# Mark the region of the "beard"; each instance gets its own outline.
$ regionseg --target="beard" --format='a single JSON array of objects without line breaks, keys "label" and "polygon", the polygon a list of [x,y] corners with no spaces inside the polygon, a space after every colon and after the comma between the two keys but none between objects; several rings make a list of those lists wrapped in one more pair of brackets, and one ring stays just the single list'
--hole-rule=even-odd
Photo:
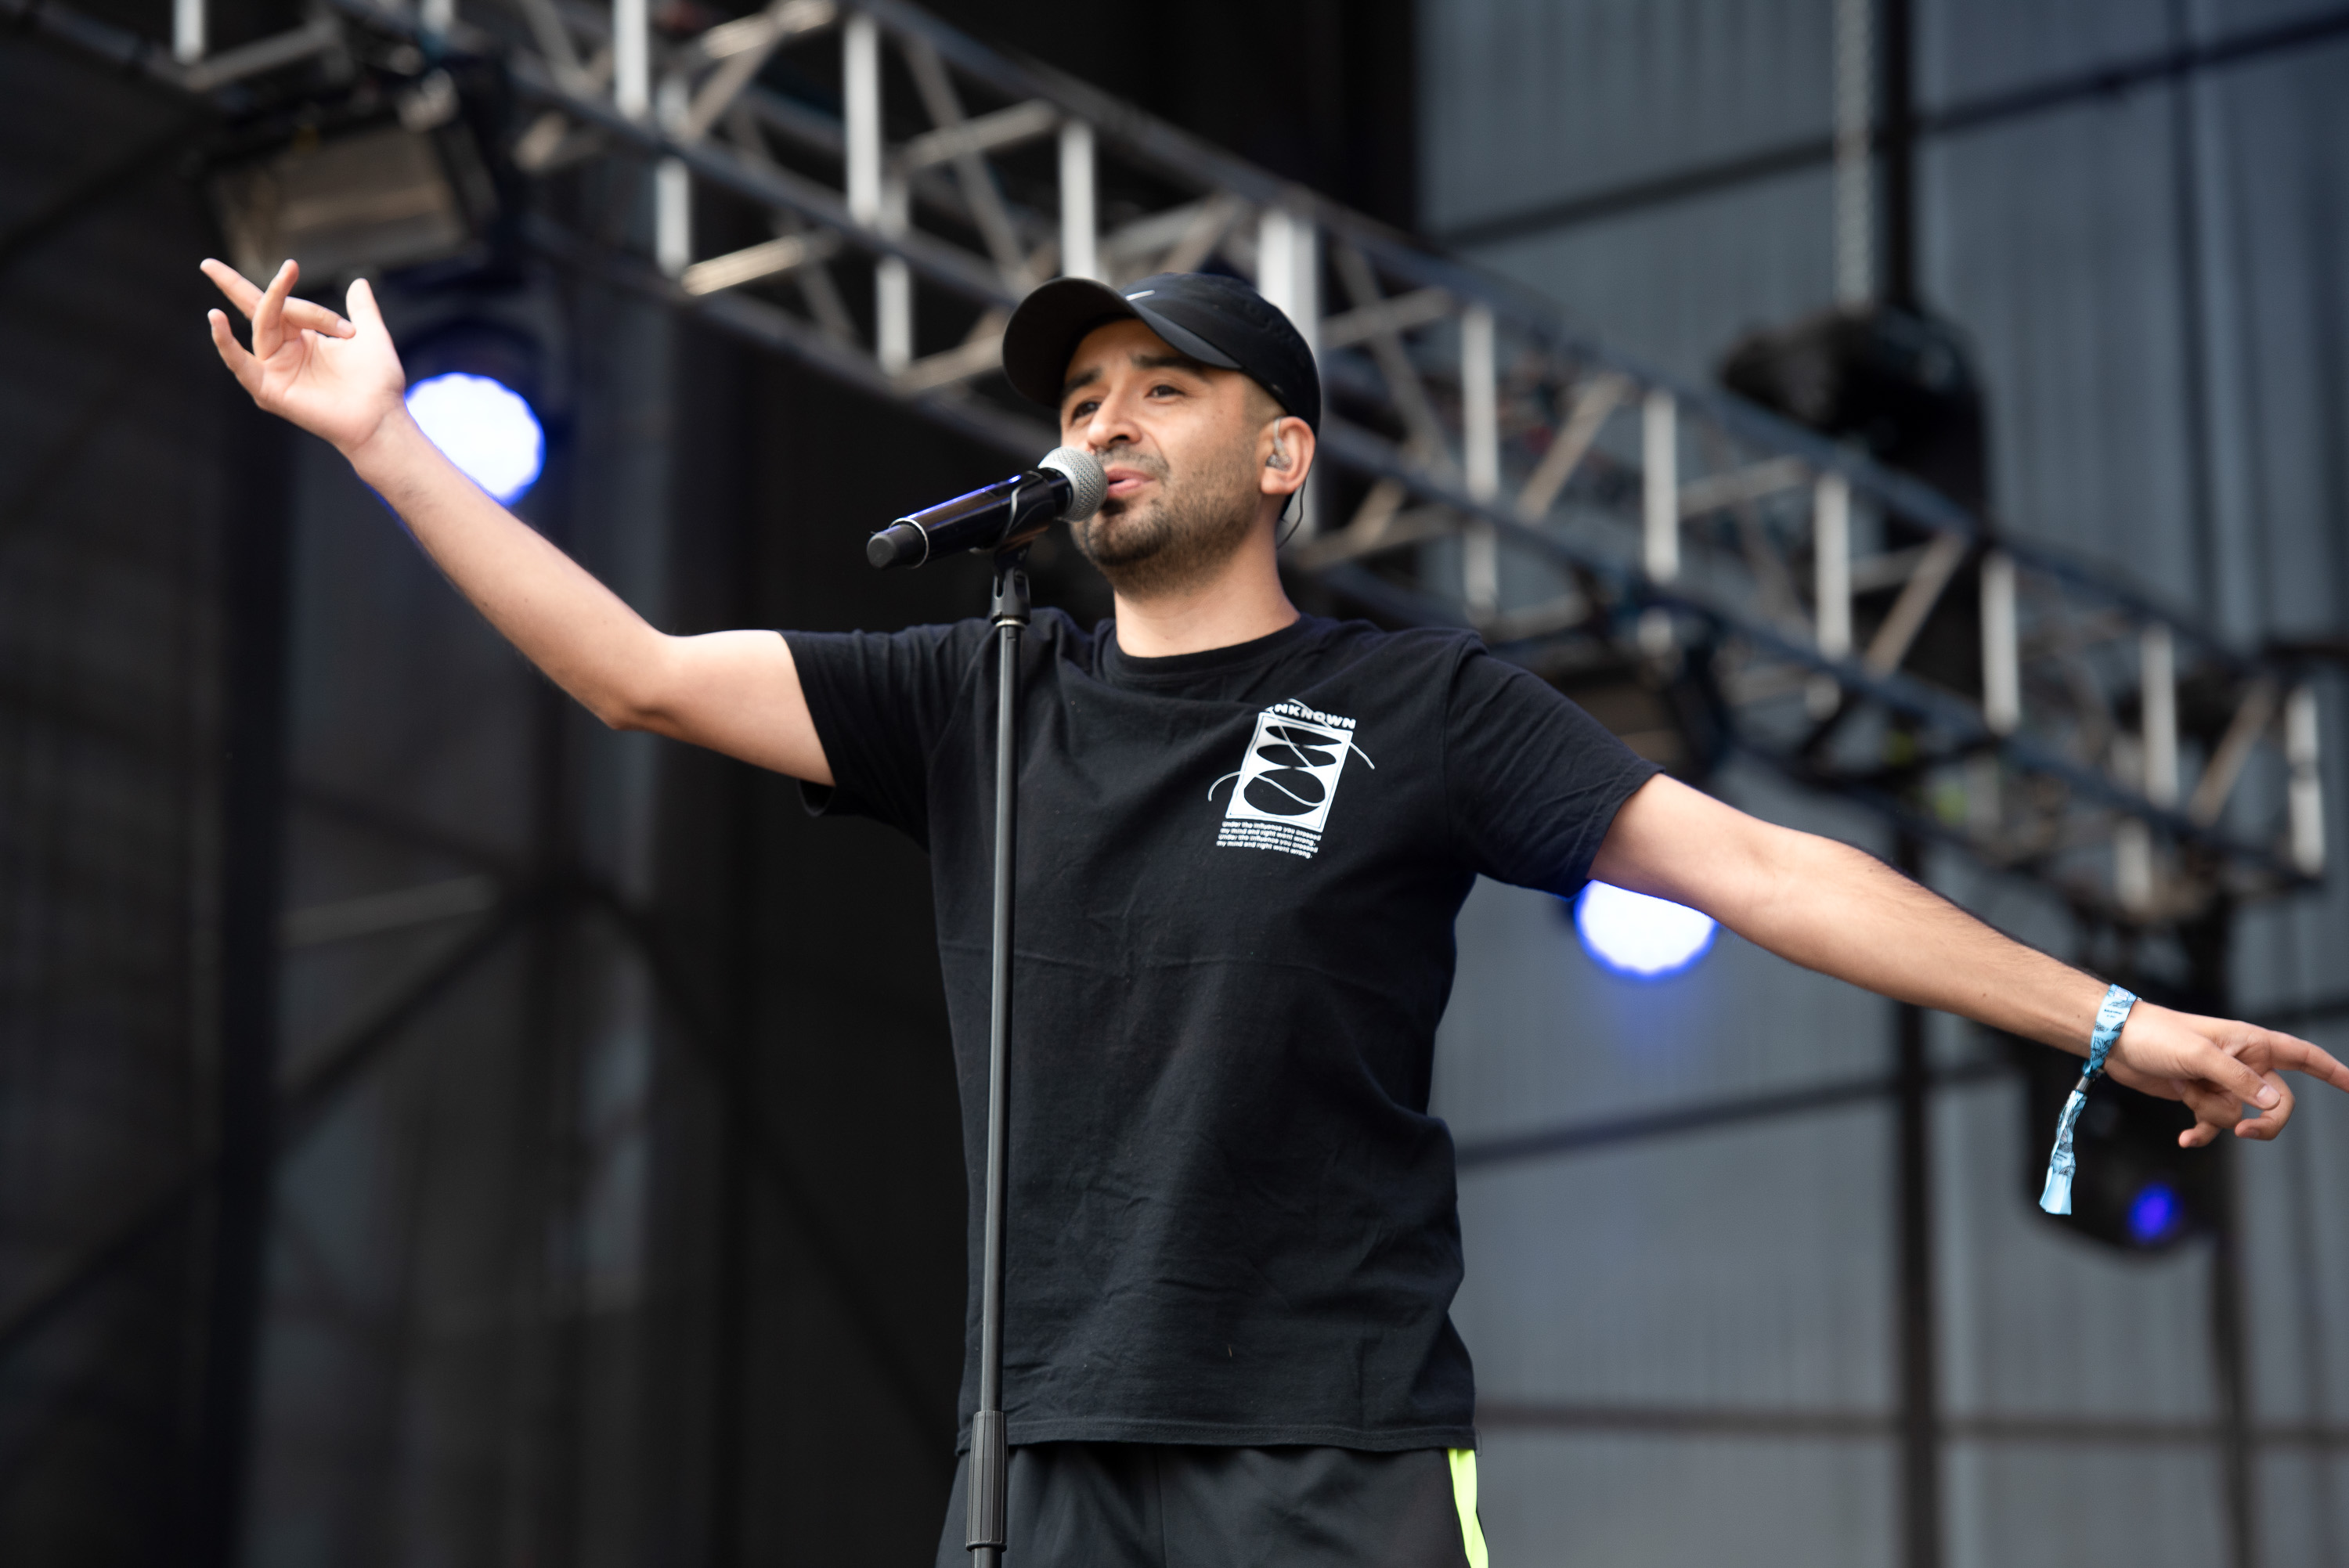
[{"label": "beard", "polygon": [[1094,516],[1071,529],[1078,550],[1101,571],[1115,591],[1128,598],[1145,599],[1183,593],[1211,581],[1240,549],[1255,526],[1259,499],[1253,469],[1244,449],[1231,461],[1175,483],[1164,459],[1134,454],[1119,454],[1117,463],[1141,470],[1156,482],[1154,498],[1139,506],[1116,499],[1104,501]]}]

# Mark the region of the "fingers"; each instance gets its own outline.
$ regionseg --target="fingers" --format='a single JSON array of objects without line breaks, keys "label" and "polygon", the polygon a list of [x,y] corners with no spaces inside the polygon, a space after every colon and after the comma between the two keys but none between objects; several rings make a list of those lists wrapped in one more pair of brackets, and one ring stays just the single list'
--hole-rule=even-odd
[{"label": "fingers", "polygon": [[2291,1117],[2296,1099],[2279,1075],[2271,1073],[2264,1076],[2279,1092],[2279,1104],[2257,1116],[2238,1121],[2233,1130],[2237,1137],[2257,1140],[2271,1140],[2282,1131]]},{"label": "fingers", "polygon": [[212,337],[217,351],[223,362],[248,393],[258,397],[260,372],[258,362],[237,343],[225,315],[217,308],[207,313]]},{"label": "fingers", "polygon": [[2107,1068],[2116,1080],[2147,1093],[2182,1099],[2195,1117],[2194,1126],[2178,1136],[2182,1148],[2202,1147],[2230,1130],[2239,1138],[2264,1142],[2277,1137],[2289,1122],[2297,1101],[2282,1073],[2296,1070],[2349,1091],[2349,1068],[2313,1043],[2282,1033],[2224,1019],[2189,1019],[2194,1037],[2190,1041],[2138,1038],[2140,1061],[2114,1060]]},{"label": "fingers", "polygon": [[2349,1068],[2311,1042],[2275,1031],[2267,1031],[2264,1042],[2273,1066],[2299,1071],[2329,1083],[2339,1089],[2349,1090]]},{"label": "fingers", "polygon": [[[285,319],[289,326],[297,330],[315,330],[325,335],[346,338],[355,335],[356,329],[348,321],[324,305],[304,299],[289,297],[285,304]],[[233,268],[217,260],[208,258],[200,264],[201,269],[246,317],[251,318],[264,297],[264,292]]]},{"label": "fingers", "polygon": [[[2237,1077],[2230,1073],[2222,1082],[2212,1078],[2183,1079],[2178,1085],[2179,1095],[2195,1116],[2196,1125],[2179,1138],[2180,1146],[2190,1148],[2205,1145],[2230,1128],[2238,1137],[2258,1140],[2273,1140],[2289,1121],[2296,1100],[2278,1070],[2251,1073],[2254,1088],[2247,1089]],[[2247,1117],[2242,1108],[2247,1101],[2258,1109]]]},{"label": "fingers", "polygon": [[2255,1140],[2272,1140],[2289,1121],[2296,1100],[2279,1077],[2270,1074],[2267,1079],[2277,1094],[2277,1104],[2255,1116],[2245,1117],[2240,1114],[2240,1105],[2232,1093],[2199,1084],[2185,1085],[2183,1098],[2196,1117],[2195,1126],[2178,1136],[2180,1147],[2198,1148],[2214,1141],[2223,1131],[2231,1130],[2237,1137]]},{"label": "fingers", "polygon": [[2186,1148],[2204,1147],[2241,1119],[2240,1101],[2232,1094],[2205,1083],[2188,1081],[2178,1085],[2180,1098],[2195,1117],[2195,1125],[2179,1135],[2179,1146]]},{"label": "fingers", "polygon": [[[2185,1098],[2197,1117],[2197,1126],[2180,1140],[2187,1148],[2206,1144],[2231,1127],[2242,1137],[2272,1138],[2291,1114],[2289,1095],[2272,1073],[2262,1075],[2236,1053],[2254,1047],[2254,1040],[2237,1039],[2231,1050],[2214,1042],[2207,1047],[2195,1065],[2198,1081],[2189,1086]],[[2241,1110],[2246,1102],[2257,1108],[2257,1114],[2247,1118]]]},{"label": "fingers", "polygon": [[347,308],[356,326],[354,332],[362,329],[388,335],[380,310],[367,281],[362,277],[354,279],[347,292]]},{"label": "fingers", "polygon": [[283,263],[259,301],[253,314],[253,353],[256,358],[266,360],[273,356],[283,344],[285,335],[284,314],[285,302],[298,276],[298,264],[289,260]]},{"label": "fingers", "polygon": [[347,338],[356,335],[356,327],[346,319],[321,304],[297,297],[288,299],[285,308],[285,321],[289,326],[331,337]]},{"label": "fingers", "polygon": [[246,317],[250,318],[264,292],[225,263],[207,257],[200,264],[200,269]]},{"label": "fingers", "polygon": [[[2196,1053],[2191,1068],[2194,1076],[2213,1088],[2235,1096],[2238,1101],[2254,1104],[2266,1110],[2278,1105],[2281,1091],[2234,1052],[2214,1043]],[[2238,1041],[2237,1050],[2251,1048],[2256,1041]]]}]

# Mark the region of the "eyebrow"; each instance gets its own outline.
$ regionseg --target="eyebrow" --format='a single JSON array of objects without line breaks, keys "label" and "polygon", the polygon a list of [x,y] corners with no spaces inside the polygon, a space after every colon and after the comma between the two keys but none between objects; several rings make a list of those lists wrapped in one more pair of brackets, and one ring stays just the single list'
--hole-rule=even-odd
[{"label": "eyebrow", "polygon": [[[1206,378],[1209,366],[1193,357],[1177,352],[1160,354],[1137,352],[1129,357],[1133,367],[1144,369],[1164,368],[1182,369]],[[1060,396],[1063,403],[1071,394],[1102,377],[1099,368],[1091,368],[1071,378],[1064,387]]]}]

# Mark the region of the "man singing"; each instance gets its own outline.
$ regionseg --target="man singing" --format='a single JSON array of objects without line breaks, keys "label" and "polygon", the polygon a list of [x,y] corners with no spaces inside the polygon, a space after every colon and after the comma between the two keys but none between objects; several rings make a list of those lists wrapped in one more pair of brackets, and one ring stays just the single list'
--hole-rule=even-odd
[{"label": "man singing", "polygon": [[[1089,631],[1043,609],[1023,645],[1022,808],[1035,823],[1019,861],[1004,1399],[1012,1452],[1009,1565],[1481,1565],[1470,1359],[1446,1315],[1462,1272],[1450,1137],[1427,1110],[1433,1044],[1454,973],[1453,920],[1478,874],[1569,897],[1590,878],[1688,904],[1792,963],[2081,1055],[2108,1047],[2111,1076],[2191,1108],[2187,1143],[2275,1137],[2292,1110],[2283,1068],[2349,1088],[2349,1068],[2291,1036],[2154,1006],[2005,937],[1856,849],[1757,820],[1657,773],[1545,683],[1454,631],[1389,632],[1299,615],[1277,573],[1276,526],[1312,467],[1322,398],[1312,356],[1285,315],[1229,277],[1169,273],[1120,290],[1067,278],[1037,289],[1009,323],[1004,367],[1019,392],[1057,408],[1062,441],[1100,458],[1108,498],[1074,540],[1114,590],[1114,619]],[[367,284],[351,286],[348,321],[290,296],[292,263],[263,290],[213,261],[203,268],[253,324],[251,352],[211,313],[218,352],[259,406],[335,444],[492,625],[606,724],[687,740],[802,779],[812,810],[877,817],[929,849],[970,1166],[975,1261],[985,1119],[995,657],[985,621],[882,634],[662,634],[460,473],[408,417],[401,366]],[[937,1562],[961,1563],[964,1475],[959,1475]],[[976,1406],[976,1265],[961,1413]]]}]

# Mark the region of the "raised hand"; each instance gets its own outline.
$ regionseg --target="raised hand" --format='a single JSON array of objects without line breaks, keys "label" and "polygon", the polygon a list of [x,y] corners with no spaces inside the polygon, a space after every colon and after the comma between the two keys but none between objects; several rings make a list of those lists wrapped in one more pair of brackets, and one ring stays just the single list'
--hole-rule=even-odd
[{"label": "raised hand", "polygon": [[252,322],[252,351],[238,345],[223,311],[207,313],[212,338],[222,359],[258,406],[330,442],[349,458],[392,420],[404,418],[405,376],[367,283],[357,280],[347,292],[348,321],[316,304],[289,297],[299,274],[297,263],[288,260],[264,291],[219,261],[206,260],[201,268]]},{"label": "raised hand", "polygon": [[[2197,1148],[2231,1128],[2240,1138],[2271,1140],[2290,1119],[2295,1099],[2280,1074],[2294,1070],[2349,1090],[2349,1068],[2311,1042],[2247,1023],[2179,1013],[2140,1001],[2135,1006],[2108,1060],[2107,1070],[2117,1082],[2159,1097],[2183,1101],[2194,1114],[2197,1125],[2179,1135],[2180,1146]],[[2242,1117],[2245,1103],[2260,1108],[2257,1116]]]}]

